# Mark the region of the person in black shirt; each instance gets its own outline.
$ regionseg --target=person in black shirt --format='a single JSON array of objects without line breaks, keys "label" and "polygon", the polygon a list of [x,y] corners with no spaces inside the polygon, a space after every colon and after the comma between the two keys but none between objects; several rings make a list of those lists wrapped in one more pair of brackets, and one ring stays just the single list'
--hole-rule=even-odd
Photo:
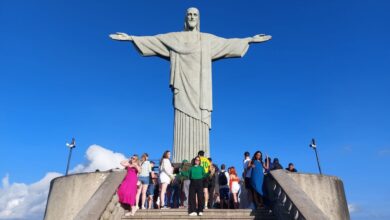
[{"label": "person in black shirt", "polygon": [[274,158],[273,163],[273,168],[272,166],[271,170],[283,169],[282,165],[280,164],[278,158]]},{"label": "person in black shirt", "polygon": [[288,171],[293,172],[297,172],[297,169],[296,171],[295,167],[293,163],[289,163],[288,166],[289,167],[285,169]]}]

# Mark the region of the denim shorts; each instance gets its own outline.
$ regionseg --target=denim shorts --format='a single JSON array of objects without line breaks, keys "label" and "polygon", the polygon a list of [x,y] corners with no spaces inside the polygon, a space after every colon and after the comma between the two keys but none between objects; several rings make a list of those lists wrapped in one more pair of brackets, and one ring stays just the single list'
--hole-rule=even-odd
[{"label": "denim shorts", "polygon": [[143,176],[139,176],[138,179],[141,183],[143,185],[148,185],[150,180],[149,176],[145,176],[145,177]]},{"label": "denim shorts", "polygon": [[154,184],[149,184],[148,187],[147,192],[147,196],[154,196],[155,186]]}]

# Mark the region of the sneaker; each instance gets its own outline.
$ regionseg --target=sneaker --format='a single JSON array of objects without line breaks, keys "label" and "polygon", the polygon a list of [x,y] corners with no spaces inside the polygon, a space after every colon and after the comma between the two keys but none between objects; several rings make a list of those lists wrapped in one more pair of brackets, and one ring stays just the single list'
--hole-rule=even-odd
[{"label": "sneaker", "polygon": [[161,207],[161,209],[168,209],[170,208],[166,206],[162,206],[164,207]]},{"label": "sneaker", "polygon": [[199,212],[199,214],[197,215],[202,216],[203,214],[203,212]]},{"label": "sneaker", "polygon": [[206,209],[207,211],[208,207],[206,205],[204,209]]},{"label": "sneaker", "polygon": [[190,216],[197,216],[197,213],[195,212],[193,212],[188,215]]}]

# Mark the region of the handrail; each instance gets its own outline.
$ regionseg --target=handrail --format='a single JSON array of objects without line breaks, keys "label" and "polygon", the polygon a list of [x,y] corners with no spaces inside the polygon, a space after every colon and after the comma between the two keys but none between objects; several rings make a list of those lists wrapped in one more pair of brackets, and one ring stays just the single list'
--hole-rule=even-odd
[{"label": "handrail", "polygon": [[317,205],[309,197],[284,170],[275,170],[271,172],[271,176],[265,177],[265,182],[268,196],[271,200],[272,208],[276,217],[280,220],[292,219],[297,220],[328,220],[329,218],[325,215],[323,211],[319,209]]},{"label": "handrail", "polygon": [[98,189],[83,208],[76,216],[73,220],[96,220],[100,219],[108,204],[112,201],[112,197],[115,193],[118,187],[124,178],[126,173],[122,170],[118,171],[114,171],[109,174],[106,179],[101,185]]}]

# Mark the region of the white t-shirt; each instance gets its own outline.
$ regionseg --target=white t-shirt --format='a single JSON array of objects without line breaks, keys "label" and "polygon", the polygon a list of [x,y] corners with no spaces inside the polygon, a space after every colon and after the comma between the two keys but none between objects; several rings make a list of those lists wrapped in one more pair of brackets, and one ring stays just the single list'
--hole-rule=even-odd
[{"label": "white t-shirt", "polygon": [[252,160],[248,158],[244,160],[244,164],[243,166],[244,170],[247,169],[246,174],[245,177],[247,178],[251,178],[251,169],[253,168],[246,169],[248,168],[249,162]]},{"label": "white t-shirt", "polygon": [[145,177],[149,177],[149,174],[151,171],[150,161],[144,161],[141,165],[141,171],[139,175],[140,176]]}]

